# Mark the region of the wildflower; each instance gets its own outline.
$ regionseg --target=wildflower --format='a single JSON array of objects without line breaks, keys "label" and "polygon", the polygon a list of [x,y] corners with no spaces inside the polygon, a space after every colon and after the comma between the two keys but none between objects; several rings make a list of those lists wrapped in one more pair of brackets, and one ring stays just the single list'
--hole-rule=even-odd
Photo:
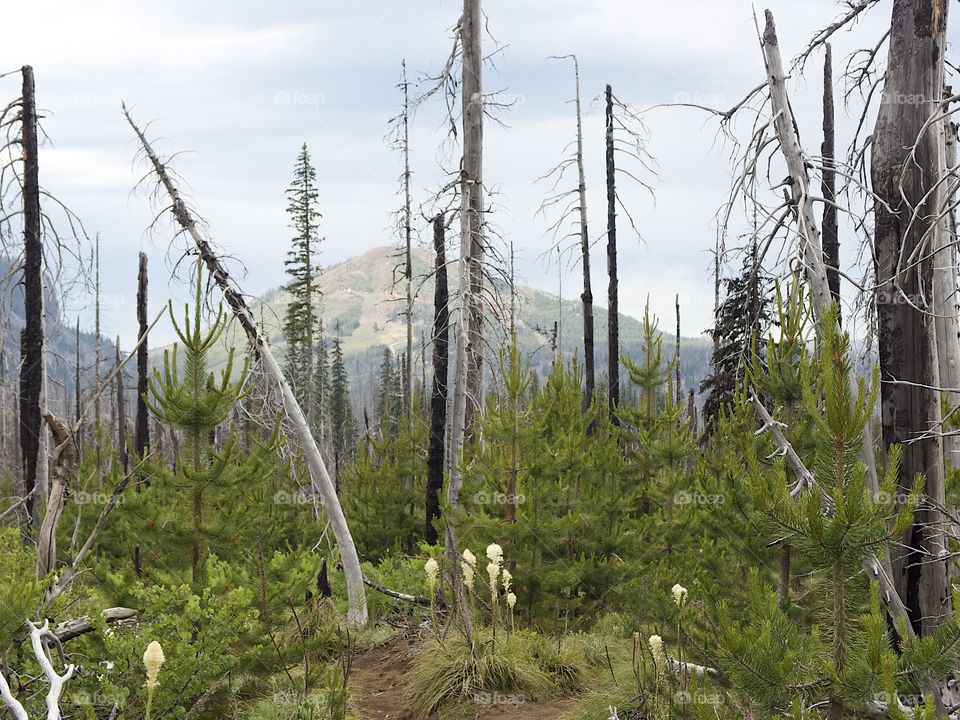
[{"label": "wildflower", "polygon": [[492,562],[487,565],[487,570],[490,580],[490,586],[491,592],[495,597],[497,590],[497,582],[501,568],[499,564],[495,562]]},{"label": "wildflower", "polygon": [[493,563],[500,565],[503,561],[503,550],[499,544],[493,543],[488,546],[486,550],[487,558]]},{"label": "wildflower", "polygon": [[503,587],[505,592],[509,595],[511,590],[512,575],[506,567],[502,571],[501,576]]},{"label": "wildflower", "polygon": [[666,667],[666,655],[662,638],[658,635],[652,635],[648,641],[649,646],[655,662],[659,667]]},{"label": "wildflower", "polygon": [[472,591],[474,586],[474,581],[476,562],[476,558],[469,549],[465,549],[463,553],[463,562],[461,562],[461,566],[464,579],[464,583],[467,588]]},{"label": "wildflower", "polygon": [[508,592],[506,597],[506,601],[508,605],[511,610],[513,609],[517,601],[517,596],[512,592]]},{"label": "wildflower", "polygon": [[431,558],[426,561],[424,568],[427,578],[427,583],[431,590],[435,590],[439,576],[439,567],[437,561],[433,558]]},{"label": "wildflower", "polygon": [[682,607],[685,603],[687,598],[687,589],[678,583],[673,586],[672,591],[671,591],[675,602],[678,607]]},{"label": "wildflower", "polygon": [[160,642],[153,641],[148,644],[143,656],[143,662],[146,668],[147,674],[146,688],[151,689],[158,687],[158,678],[161,667],[165,660],[164,654]]}]

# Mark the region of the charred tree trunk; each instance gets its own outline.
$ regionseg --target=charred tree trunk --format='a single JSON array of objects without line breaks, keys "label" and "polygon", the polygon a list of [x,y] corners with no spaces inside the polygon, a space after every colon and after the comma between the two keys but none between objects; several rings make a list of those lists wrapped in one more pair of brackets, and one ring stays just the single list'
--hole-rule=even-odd
[{"label": "charred tree trunk", "polygon": [[[932,113],[938,112],[944,77],[943,64],[947,9],[947,0],[894,0],[888,61],[881,103],[873,136],[871,173],[872,189],[880,201],[875,204],[876,299],[881,376],[881,409],[884,445],[902,445],[899,487],[906,492],[917,474],[925,475],[925,494],[935,503],[944,503],[944,471],[941,439],[925,434],[940,426],[940,383],[933,311],[933,255],[941,193],[937,184],[942,174],[943,147],[936,122],[924,127]],[[927,635],[950,613],[946,560],[935,559],[947,554],[940,514],[928,506],[917,511],[916,523],[900,545],[894,545],[893,565],[895,585],[909,607],[914,628]]]},{"label": "charred tree trunk", "polygon": [[121,366],[120,339],[117,335],[115,347],[115,360],[117,371],[115,380],[117,431],[117,451],[119,460],[124,473],[128,472],[129,461],[126,437],[126,412],[124,392],[123,371]]},{"label": "charred tree trunk", "polygon": [[593,400],[595,384],[594,316],[590,258],[590,249],[587,220],[586,187],[583,154],[583,139],[579,68],[577,58],[573,56],[575,70],[576,92],[575,98],[577,122],[577,142],[576,157],[578,172],[578,197],[583,280],[583,291],[581,298],[583,307],[584,327],[583,331],[585,384],[584,405],[585,412],[589,408]]},{"label": "charred tree trunk", "polygon": [[605,90],[606,106],[605,114],[606,124],[605,138],[606,148],[607,237],[608,301],[608,407],[611,420],[618,424],[617,408],[620,400],[619,365],[618,281],[617,270],[615,167],[614,144],[613,102],[612,88],[608,83]]},{"label": "charred tree trunk", "polygon": [[427,466],[425,537],[428,544],[435,545],[439,541],[435,523],[440,517],[440,495],[443,484],[449,349],[449,306],[448,285],[445,252],[444,220],[441,214],[433,220],[435,250],[436,254],[433,335],[433,377],[431,401],[431,419]]},{"label": "charred tree trunk", "polygon": [[25,326],[21,334],[21,357],[19,390],[21,459],[23,468],[23,492],[28,498],[26,506],[35,528],[39,528],[40,519],[39,510],[43,505],[42,488],[38,487],[38,464],[47,460],[40,457],[42,422],[41,400],[43,388],[43,309],[41,221],[39,193],[37,125],[34,76],[31,66],[23,66],[22,71],[22,142],[24,163],[23,180],[24,260],[23,278],[25,317]]},{"label": "charred tree trunk", "polygon": [[832,63],[832,48],[828,42],[825,47],[823,86],[823,140],[821,151],[823,167],[822,174],[822,193],[824,200],[822,224],[822,244],[829,288],[833,301],[839,303],[840,297],[838,222],[835,201],[835,138]]},{"label": "charred tree trunk", "polygon": [[147,256],[143,253],[139,253],[139,260],[137,301],[138,336],[141,340],[137,350],[137,398],[134,443],[135,450],[138,458],[143,458],[150,443],[148,421],[149,417],[146,401],[146,397],[148,389],[148,344],[147,291],[148,287]]},{"label": "charred tree trunk", "polygon": [[681,351],[680,342],[681,332],[680,307],[679,294],[675,295],[676,319],[675,354],[674,360],[675,364],[675,400],[678,407],[680,406],[682,401],[681,378],[681,369],[680,365]]},{"label": "charred tree trunk", "polygon": [[[74,420],[75,428],[79,426],[82,411],[81,376],[82,372],[81,361],[81,345],[80,320],[78,315],[76,323],[75,338],[75,357],[74,402],[75,406],[74,413]],[[76,439],[78,454],[82,449],[82,434],[78,432]],[[2,377],[0,377],[0,382],[2,382]]]}]

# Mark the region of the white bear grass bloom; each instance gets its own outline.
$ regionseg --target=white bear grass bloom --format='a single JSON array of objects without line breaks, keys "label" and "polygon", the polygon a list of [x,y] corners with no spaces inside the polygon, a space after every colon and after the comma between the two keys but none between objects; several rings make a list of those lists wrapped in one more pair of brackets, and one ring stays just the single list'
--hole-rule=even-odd
[{"label": "white bear grass bloom", "polygon": [[687,589],[678,583],[673,586],[671,591],[675,602],[678,607],[683,607],[687,599],[688,594]]},{"label": "white bear grass bloom", "polygon": [[464,585],[472,592],[474,587],[474,582],[476,563],[476,558],[469,549],[465,549],[462,554],[463,560],[461,564],[464,581]]},{"label": "white bear grass bloom", "polygon": [[424,568],[429,588],[433,591],[436,589],[439,577],[439,567],[436,559],[431,558],[426,561]]},{"label": "white bear grass bloom", "polygon": [[651,635],[648,641],[651,653],[658,668],[658,670],[666,667],[666,654],[662,637],[658,635]]}]

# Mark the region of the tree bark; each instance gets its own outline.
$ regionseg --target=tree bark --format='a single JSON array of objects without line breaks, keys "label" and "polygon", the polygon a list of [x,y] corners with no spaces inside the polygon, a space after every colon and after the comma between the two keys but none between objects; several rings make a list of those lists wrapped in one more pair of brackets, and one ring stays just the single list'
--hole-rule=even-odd
[{"label": "tree bark", "polygon": [[412,263],[411,195],[410,186],[411,175],[409,149],[409,114],[408,83],[406,77],[405,61],[403,67],[403,80],[402,84],[404,93],[403,116],[404,187],[404,225],[405,259],[404,273],[406,284],[406,361],[404,377],[404,403],[408,433],[412,436],[413,426],[412,406],[413,402],[412,380],[413,376],[413,319],[414,303],[412,281],[413,270]]},{"label": "tree bark", "polygon": [[483,334],[484,314],[483,310],[484,262],[485,253],[484,222],[483,160],[482,145],[483,140],[482,43],[483,24],[480,0],[465,0],[461,30],[462,56],[462,113],[463,157],[461,175],[461,242],[469,245],[467,258],[469,293],[464,295],[464,284],[460,286],[468,318],[468,329],[465,427],[467,435],[472,435],[475,425],[475,418],[481,411],[484,401]]},{"label": "tree bark", "polygon": [[615,424],[619,424],[617,409],[620,399],[619,364],[618,278],[617,271],[615,166],[613,108],[612,88],[608,83],[605,90],[606,105],[605,118],[607,220],[608,315],[608,408],[611,419]]},{"label": "tree bark", "polygon": [[146,401],[146,396],[148,389],[148,343],[147,292],[148,286],[147,263],[147,257],[145,253],[139,253],[139,260],[137,302],[137,316],[139,328],[138,337],[142,338],[137,350],[137,397],[134,445],[138,458],[143,458],[150,443],[149,437],[148,412]]},{"label": "tree bark", "polygon": [[823,121],[822,126],[824,139],[821,148],[822,164],[822,193],[824,200],[822,223],[822,243],[828,283],[832,299],[836,302],[840,302],[839,249],[837,209],[835,203],[835,135],[832,66],[832,46],[827,42],[825,49],[823,84]]},{"label": "tree bark", "polygon": [[580,234],[583,280],[583,291],[581,298],[583,307],[584,327],[583,331],[585,384],[584,403],[584,411],[588,410],[592,402],[595,390],[594,316],[590,258],[590,247],[588,231],[585,174],[583,158],[583,139],[579,68],[577,59],[574,54],[573,59],[575,70],[577,141],[576,159],[578,171],[578,206],[580,222]]},{"label": "tree bark", "polygon": [[431,401],[431,419],[427,466],[425,537],[428,544],[435,545],[438,541],[438,533],[434,523],[441,518],[440,495],[443,484],[449,350],[449,297],[445,252],[444,217],[440,215],[433,220],[435,255],[436,253],[433,334],[433,377]]},{"label": "tree bark", "polygon": [[34,77],[32,66],[22,66],[22,108],[21,112],[23,160],[23,181],[24,259],[23,278],[25,317],[25,325],[21,335],[21,356],[19,392],[21,461],[23,468],[23,494],[28,498],[26,507],[35,529],[40,527],[40,509],[44,503],[43,488],[38,487],[38,465],[48,460],[40,456],[42,427],[43,355],[43,322],[42,247],[38,168],[37,124]]},{"label": "tree bark", "polygon": [[367,624],[368,614],[362,574],[356,548],[337,496],[335,488],[303,412],[270,348],[255,322],[241,292],[237,289],[208,242],[201,236],[193,217],[182,200],[165,167],[140,129],[135,124],[124,106],[126,118],[136,134],[160,181],[171,198],[174,217],[183,229],[189,233],[197,247],[201,257],[247,336],[254,354],[261,364],[266,375],[279,386],[285,410],[291,423],[293,433],[300,442],[311,477],[312,489],[321,499],[338,545],[345,576],[348,596],[348,622],[361,626]]},{"label": "tree bark", "polygon": [[[945,502],[942,440],[928,432],[941,426],[940,381],[933,310],[933,261],[942,191],[937,184],[942,175],[943,145],[937,124],[926,121],[939,110],[944,74],[943,64],[947,9],[947,0],[894,0],[885,83],[873,137],[871,170],[872,190],[876,194],[874,246],[879,357],[882,377],[881,406],[884,445],[903,444],[898,486],[907,493],[917,473],[925,475],[925,492],[935,504]],[[945,552],[945,540],[938,511],[927,507],[917,510],[916,523],[892,555],[896,586],[910,609],[912,623],[921,634],[928,634],[950,613],[946,558],[933,560]]]},{"label": "tree bark", "polygon": [[[945,182],[940,221],[937,236],[937,250],[934,260],[934,277],[935,327],[937,340],[938,362],[941,385],[946,388],[960,388],[960,325],[958,325],[957,278],[956,218],[953,205],[956,199],[956,180],[950,179]],[[947,119],[941,123],[945,151],[944,168],[953,168],[957,163],[957,141],[956,126]],[[948,435],[943,438],[944,461],[947,467],[960,468],[960,435]],[[953,411],[960,406],[960,392],[951,391],[945,393],[948,407]]]}]

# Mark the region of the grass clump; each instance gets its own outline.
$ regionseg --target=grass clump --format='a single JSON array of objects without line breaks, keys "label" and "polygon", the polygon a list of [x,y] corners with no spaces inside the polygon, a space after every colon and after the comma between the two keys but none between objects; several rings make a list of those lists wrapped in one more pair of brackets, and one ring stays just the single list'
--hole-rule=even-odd
[{"label": "grass clump", "polygon": [[554,678],[542,665],[542,657],[538,654],[541,643],[535,635],[523,631],[514,633],[508,638],[494,640],[492,632],[486,630],[476,633],[472,647],[464,638],[456,638],[440,643],[435,638],[427,642],[408,672],[404,718],[408,720],[424,720],[444,705],[463,701],[487,703],[492,701],[522,703],[549,694],[558,688]]}]

